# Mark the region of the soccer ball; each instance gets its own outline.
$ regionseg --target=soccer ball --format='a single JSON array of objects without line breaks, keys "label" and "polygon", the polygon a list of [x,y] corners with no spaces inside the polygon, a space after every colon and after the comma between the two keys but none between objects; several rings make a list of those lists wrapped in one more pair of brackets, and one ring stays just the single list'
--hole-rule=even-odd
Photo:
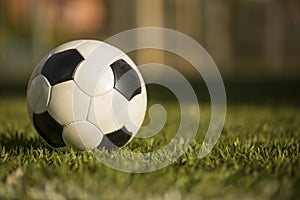
[{"label": "soccer ball", "polygon": [[147,98],[146,89],[142,76],[133,61],[122,51],[104,42],[93,40],[76,40],[60,45],[43,58],[32,73],[27,90],[27,105],[30,118],[35,128],[43,140],[49,145],[54,148],[67,149],[71,147],[77,150],[90,150],[96,148],[106,148],[121,147],[127,144],[137,133],[143,122],[146,110]]}]

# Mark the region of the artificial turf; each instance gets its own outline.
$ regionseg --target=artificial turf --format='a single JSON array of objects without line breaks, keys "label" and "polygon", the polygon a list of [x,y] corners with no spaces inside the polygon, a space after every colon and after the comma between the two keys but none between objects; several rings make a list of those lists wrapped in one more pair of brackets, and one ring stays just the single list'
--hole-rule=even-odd
[{"label": "artificial turf", "polygon": [[[125,173],[112,169],[101,163],[88,152],[76,152],[72,150],[65,152],[50,149],[45,147],[34,130],[27,115],[25,99],[24,95],[7,95],[0,98],[0,199],[20,198],[25,199],[154,199],[204,199],[209,198],[232,199],[300,199],[300,175],[300,137],[300,108],[296,103],[288,104],[290,96],[286,96],[285,101],[276,101],[276,98],[269,101],[239,101],[229,96],[225,126],[216,146],[209,155],[202,159],[198,158],[198,151],[209,122],[210,114],[210,104],[206,102],[200,102],[201,117],[199,133],[186,153],[170,165],[160,170],[151,173],[137,174]],[[178,126],[179,112],[177,103],[169,100],[163,103],[170,113],[167,123],[161,132],[152,138],[146,139],[134,139],[127,148],[136,151],[148,151],[159,148],[167,144],[174,135]]]}]

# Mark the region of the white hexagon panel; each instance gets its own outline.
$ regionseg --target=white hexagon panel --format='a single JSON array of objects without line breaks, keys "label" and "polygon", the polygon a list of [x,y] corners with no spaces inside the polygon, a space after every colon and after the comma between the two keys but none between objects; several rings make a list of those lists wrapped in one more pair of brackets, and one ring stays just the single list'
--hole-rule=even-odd
[{"label": "white hexagon panel", "polygon": [[[141,89],[141,94],[135,96],[128,104],[128,116],[126,119],[126,126],[127,130],[134,134],[133,135],[134,137],[142,125],[144,119],[147,106],[147,98],[146,89],[147,88],[143,87]],[[139,110],[142,112],[137,112],[137,110]]]},{"label": "white hexagon panel", "polygon": [[94,124],[98,126],[103,133],[106,134],[113,132],[123,127],[128,116],[127,111],[128,102],[125,97],[122,96],[119,92],[115,90],[111,90],[111,91],[105,94],[94,97],[92,99],[90,106],[89,114],[88,115],[87,120]]},{"label": "white hexagon panel", "polygon": [[97,96],[105,93],[113,89],[114,83],[114,77],[111,69],[104,64],[100,64],[98,60],[86,60],[81,63],[81,64],[76,71],[75,75],[74,76],[74,80],[79,87],[86,93],[91,96]]},{"label": "white hexagon panel", "polygon": [[52,91],[51,98],[48,107],[48,111],[51,116],[57,120],[61,125],[65,125],[69,124],[73,122],[85,120],[87,116],[90,101],[90,97],[78,88],[76,84],[72,80],[65,82],[53,86]]},{"label": "white hexagon panel", "polygon": [[86,121],[78,121],[80,122],[75,122],[68,125],[64,127],[62,134],[63,139],[65,143],[69,146],[71,146],[77,150],[90,150],[96,148],[101,142],[103,137],[103,133],[94,125]]},{"label": "white hexagon panel", "polygon": [[48,106],[49,100],[50,100],[51,86],[47,79],[42,75],[37,75],[32,81],[27,91],[28,95],[28,100],[27,98],[28,105],[33,113],[42,113],[46,111]]}]

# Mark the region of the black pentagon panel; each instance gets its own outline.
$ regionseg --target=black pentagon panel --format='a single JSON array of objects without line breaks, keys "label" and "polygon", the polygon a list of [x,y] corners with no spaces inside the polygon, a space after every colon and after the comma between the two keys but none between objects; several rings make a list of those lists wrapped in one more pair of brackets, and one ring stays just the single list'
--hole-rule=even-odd
[{"label": "black pentagon panel", "polygon": [[112,149],[117,146],[117,147],[121,147],[123,146],[131,139],[132,135],[125,127],[122,128],[114,132],[104,135],[104,136],[99,146],[97,147],[100,149],[104,147],[107,149]]},{"label": "black pentagon panel", "polygon": [[105,149],[110,151],[113,150],[114,150],[118,147],[112,143],[108,138],[108,137],[104,135],[100,144],[99,144],[97,148],[100,150]]},{"label": "black pentagon panel", "polygon": [[43,112],[45,113],[37,114],[33,114],[33,122],[34,126],[38,132],[41,137],[51,146],[56,148],[65,147],[66,145],[63,140],[62,136],[63,126],[62,126],[52,118],[48,112]]},{"label": "black pentagon panel", "polygon": [[119,59],[112,64],[110,66],[114,74],[115,79],[114,88],[120,92],[127,100],[131,100],[134,96],[141,93],[141,83],[138,75],[134,69],[125,61],[123,59]]},{"label": "black pentagon panel", "polygon": [[42,70],[42,74],[47,78],[51,85],[54,85],[65,81],[72,80],[75,70],[79,64],[80,63],[84,60],[83,56],[75,49],[71,49],[52,55],[46,62]]}]

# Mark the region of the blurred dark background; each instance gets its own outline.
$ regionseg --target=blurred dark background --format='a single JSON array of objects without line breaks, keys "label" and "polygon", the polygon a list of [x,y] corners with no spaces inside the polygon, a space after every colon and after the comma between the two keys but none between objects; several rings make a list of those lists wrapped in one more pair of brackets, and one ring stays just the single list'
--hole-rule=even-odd
[{"label": "blurred dark background", "polygon": [[[198,41],[208,52],[216,63],[228,87],[247,94],[247,85],[251,85],[258,90],[265,90],[267,95],[272,89],[273,94],[292,96],[299,93],[300,67],[300,1],[294,0],[190,0],[186,1],[180,0],[153,0],[149,1],[143,0],[124,0],[120,1],[114,0],[0,0],[0,87],[2,92],[11,90],[6,88],[26,88],[26,84],[31,72],[40,59],[53,48],[60,44],[74,39],[89,38],[103,40],[119,32],[138,27],[153,26],[169,28],[179,31]],[[185,61],[170,54],[156,50],[143,50],[138,53],[133,52],[129,55],[139,64],[150,62],[158,62],[170,65],[195,80],[193,68]],[[258,95],[264,91],[258,91]]]}]

